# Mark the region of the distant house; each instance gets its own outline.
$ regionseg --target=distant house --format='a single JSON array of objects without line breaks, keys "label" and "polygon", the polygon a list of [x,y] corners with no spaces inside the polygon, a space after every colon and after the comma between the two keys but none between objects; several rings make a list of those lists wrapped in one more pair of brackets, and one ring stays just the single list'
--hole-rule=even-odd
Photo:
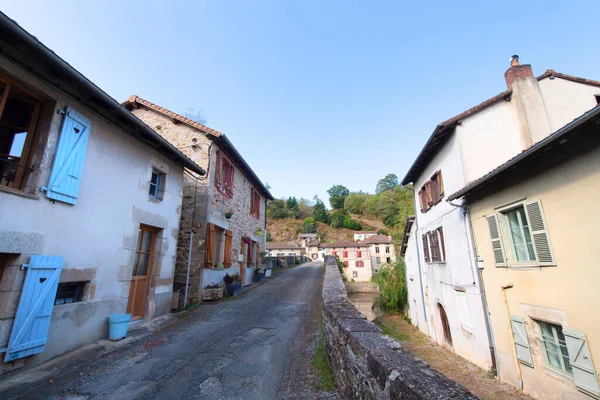
[{"label": "distant house", "polygon": [[[224,134],[136,96],[132,96],[122,104],[169,143],[207,170],[207,177],[201,179],[187,173],[184,178],[183,194],[174,287],[179,296],[178,307],[201,302],[203,287],[212,282],[221,282],[226,273],[239,273],[243,283],[251,283],[254,269],[260,262],[261,252],[265,249],[266,233],[266,202],[273,197],[231,142]],[[187,303],[185,304],[187,273],[189,269]]]},{"label": "distant house", "polygon": [[278,242],[266,242],[266,249],[270,257],[276,257],[300,256],[305,254],[305,248],[292,243]]},{"label": "distant house", "polygon": [[298,234],[298,245],[305,249],[305,253],[311,260],[315,261],[323,258],[324,252],[319,249],[320,241],[316,234]]},{"label": "distant house", "polygon": [[377,232],[373,231],[356,231],[358,232],[354,232],[354,241],[360,241],[370,237],[378,235],[377,234]]},{"label": "distant house", "polygon": [[387,264],[393,264],[396,260],[396,253],[394,241],[391,236],[381,235],[373,235],[359,242],[364,245],[368,245],[368,249],[374,274],[378,272],[382,265]]},{"label": "distant house", "polygon": [[413,324],[438,342],[486,370],[495,369],[491,328],[482,295],[481,277],[476,261],[468,220],[461,201],[447,202],[447,195],[462,188],[548,136],[595,106],[600,88],[600,82],[559,73],[549,70],[536,78],[530,65],[520,65],[516,55],[504,76],[507,89],[476,106],[464,111],[437,125],[402,181],[403,185],[412,184],[415,189],[415,218],[411,233],[414,238],[407,243],[416,249],[407,248],[406,266],[407,274],[417,285],[409,285],[409,300]]},{"label": "distant house", "polygon": [[151,319],[170,312],[184,171],[203,177],[205,171],[9,18],[0,12],[0,342],[4,363],[0,363],[0,374],[26,365],[35,365],[108,335],[107,318],[112,313],[131,313],[134,319]]},{"label": "distant house", "polygon": [[492,325],[500,379],[539,399],[579,399],[600,398],[600,388],[597,375],[600,364],[600,316],[598,308],[600,301],[600,265],[598,254],[600,247],[600,211],[598,207],[600,195],[600,105],[478,179],[447,197],[452,201],[464,200],[473,229]]},{"label": "distant house", "polygon": [[359,242],[354,242],[346,240],[342,240],[331,243],[321,245],[321,249],[325,250],[325,255],[330,255],[337,256],[344,265],[344,274],[348,281],[353,279],[356,281],[370,281],[372,276],[372,265],[369,250],[370,245]]}]

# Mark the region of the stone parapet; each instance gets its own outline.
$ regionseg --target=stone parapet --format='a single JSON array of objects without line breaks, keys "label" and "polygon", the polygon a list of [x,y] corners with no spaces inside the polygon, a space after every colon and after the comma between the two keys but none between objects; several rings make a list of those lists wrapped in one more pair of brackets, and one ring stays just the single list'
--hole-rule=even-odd
[{"label": "stone parapet", "polygon": [[388,336],[383,334],[379,327],[365,318],[348,300],[346,289],[334,259],[329,257],[326,261],[326,272],[322,294],[323,320],[327,353],[333,369],[338,390],[343,399],[479,399],[463,386],[443,376],[417,357],[402,348],[400,344]]}]

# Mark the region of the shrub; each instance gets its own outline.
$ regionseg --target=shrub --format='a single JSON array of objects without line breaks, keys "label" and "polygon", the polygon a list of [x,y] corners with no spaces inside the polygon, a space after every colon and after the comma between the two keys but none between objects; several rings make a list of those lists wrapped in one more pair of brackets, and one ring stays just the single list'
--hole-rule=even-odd
[{"label": "shrub", "polygon": [[304,219],[303,224],[303,233],[316,233],[317,231],[317,227],[316,222],[314,218],[309,217],[309,218]]},{"label": "shrub", "polygon": [[331,213],[329,217],[329,225],[334,228],[340,228],[344,227],[345,218],[347,217],[349,218],[347,211],[344,209],[340,209]]},{"label": "shrub", "polygon": [[373,279],[379,286],[380,294],[375,300],[372,308],[378,308],[385,312],[403,312],[407,304],[408,298],[408,293],[406,283],[406,279],[405,264],[399,260],[392,264],[386,264],[376,273]]}]

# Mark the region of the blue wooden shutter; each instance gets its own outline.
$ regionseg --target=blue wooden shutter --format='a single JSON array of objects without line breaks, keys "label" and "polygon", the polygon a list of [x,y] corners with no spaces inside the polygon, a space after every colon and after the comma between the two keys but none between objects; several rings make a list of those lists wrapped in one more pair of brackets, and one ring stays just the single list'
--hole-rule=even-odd
[{"label": "blue wooden shutter", "polygon": [[91,122],[79,113],[67,107],[64,117],[62,127],[48,187],[41,188],[45,191],[48,198],[71,204],[75,204],[77,199],[91,124]]},{"label": "blue wooden shutter", "polygon": [[516,352],[518,360],[522,363],[533,368],[533,360],[531,351],[531,347],[529,344],[525,322],[523,318],[518,316],[511,315],[510,317],[511,327],[513,335]]},{"label": "blue wooden shutter", "polygon": [[597,399],[600,399],[600,387],[585,334],[571,329],[563,328],[563,333],[565,337],[566,344],[573,372],[574,381],[578,389],[592,396]]},{"label": "blue wooden shutter", "polygon": [[8,362],[42,352],[45,347],[59,280],[63,264],[63,256],[43,256],[35,255],[31,257],[12,330],[4,362]]}]

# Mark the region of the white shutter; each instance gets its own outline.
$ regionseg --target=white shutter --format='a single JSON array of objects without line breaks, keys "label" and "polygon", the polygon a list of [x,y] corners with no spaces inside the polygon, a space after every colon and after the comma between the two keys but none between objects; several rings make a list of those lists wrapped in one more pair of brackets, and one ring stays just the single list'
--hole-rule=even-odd
[{"label": "white shutter", "polygon": [[510,317],[511,325],[512,332],[516,350],[517,357],[520,362],[533,368],[533,360],[531,350],[529,343],[524,319],[520,317],[511,315]]},{"label": "white shutter", "polygon": [[486,217],[490,234],[495,263],[496,267],[504,267],[507,265],[503,248],[497,215],[493,214]]},{"label": "white shutter", "polygon": [[563,328],[563,334],[564,334],[571,364],[573,370],[573,374],[576,386],[582,391],[600,400],[600,388],[592,360],[591,354],[587,343],[585,333]]},{"label": "white shutter", "polygon": [[544,219],[543,211],[540,200],[536,200],[525,204],[525,208],[530,228],[535,251],[538,264],[542,266],[547,265],[556,265],[550,242],[550,239],[547,230],[547,226]]}]

